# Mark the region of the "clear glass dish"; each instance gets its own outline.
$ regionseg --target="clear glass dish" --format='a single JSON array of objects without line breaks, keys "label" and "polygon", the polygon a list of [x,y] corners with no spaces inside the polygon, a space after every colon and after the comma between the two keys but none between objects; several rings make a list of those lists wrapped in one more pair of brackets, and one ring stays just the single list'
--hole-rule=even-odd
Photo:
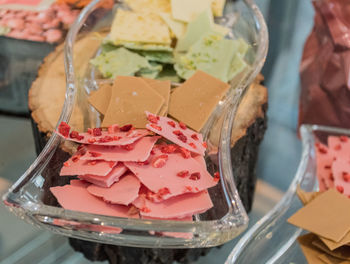
[{"label": "clear glass dish", "polygon": [[[52,205],[52,195],[48,192],[48,187],[52,186],[53,177],[62,165],[64,161],[61,140],[56,134],[52,135],[45,147],[36,160],[3,197],[5,203],[11,211],[23,219],[37,226],[62,235],[109,244],[139,247],[173,248],[206,247],[220,245],[239,235],[247,227],[248,218],[236,189],[233,176],[230,150],[231,144],[231,132],[236,109],[247,87],[259,73],[266,57],[268,43],[267,30],[264,20],[257,6],[251,1],[237,1],[227,3],[224,17],[218,18],[216,22],[228,26],[231,30],[230,37],[241,37],[252,47],[245,58],[251,66],[246,73],[230,82],[232,88],[218,106],[201,132],[209,146],[205,157],[208,169],[211,174],[219,169],[221,177],[220,183],[209,191],[214,207],[205,213],[194,217],[193,221],[142,220],[136,219],[111,217],[67,210]],[[87,103],[87,94],[96,88],[96,84],[102,80],[95,79],[94,70],[89,63],[90,59],[98,53],[99,45],[92,49],[80,50],[76,44],[82,37],[90,37],[94,41],[102,41],[101,34],[110,28],[114,11],[124,5],[121,1],[116,3],[113,9],[100,18],[98,7],[100,1],[95,0],[84,9],[68,33],[65,45],[65,62],[67,86],[65,103],[59,121],[70,123],[74,107],[78,105],[84,109],[84,130],[92,126],[98,126],[100,122],[98,113]],[[188,238],[159,236],[159,232],[188,233]],[[119,234],[113,234],[113,228],[122,228],[123,232]]]},{"label": "clear glass dish", "polygon": [[249,230],[245,234],[236,245],[227,260],[225,264],[240,263],[249,263],[253,264],[258,263],[307,263],[307,262],[296,240],[297,237],[302,234],[303,230],[287,223],[287,219],[303,206],[296,193],[297,186],[300,185],[301,189],[309,192],[318,190],[316,171],[315,142],[321,142],[326,144],[328,136],[338,136],[343,135],[350,136],[350,130],[346,129],[315,125],[303,125],[300,130],[302,141],[302,157],[296,174],[286,193],[278,204]]}]

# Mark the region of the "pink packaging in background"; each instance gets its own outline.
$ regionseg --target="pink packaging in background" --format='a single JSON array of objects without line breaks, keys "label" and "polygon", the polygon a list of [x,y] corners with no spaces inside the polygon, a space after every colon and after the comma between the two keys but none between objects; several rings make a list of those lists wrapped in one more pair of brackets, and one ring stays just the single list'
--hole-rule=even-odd
[{"label": "pink packaging in background", "polygon": [[300,68],[301,86],[301,90],[299,108],[299,126],[302,124],[316,124],[350,128],[350,1],[336,0],[319,0],[313,2],[315,10],[314,26],[305,44]]}]

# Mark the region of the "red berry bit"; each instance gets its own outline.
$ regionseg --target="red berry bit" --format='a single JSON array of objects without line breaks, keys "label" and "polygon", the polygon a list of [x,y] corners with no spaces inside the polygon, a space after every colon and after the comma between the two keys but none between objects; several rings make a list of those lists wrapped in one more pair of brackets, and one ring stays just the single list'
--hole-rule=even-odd
[{"label": "red berry bit", "polygon": [[92,165],[92,166],[97,164],[97,161],[95,160],[91,161],[89,161],[88,164],[91,165]]},{"label": "red berry bit", "polygon": [[190,192],[192,192],[192,187],[190,186],[185,186],[185,191]]},{"label": "red berry bit", "polygon": [[189,175],[189,171],[187,170],[183,170],[185,171],[181,171],[177,173],[177,176],[183,178],[187,177]]},{"label": "red berry bit", "polygon": [[341,145],[339,144],[338,144],[334,146],[334,150],[340,150],[341,149]]},{"label": "red berry bit", "polygon": [[184,130],[187,129],[186,123],[185,125],[183,122],[179,122],[179,124],[180,128]]},{"label": "red berry bit", "polygon": [[315,144],[315,145],[318,151],[322,154],[327,154],[328,150],[327,152],[327,149],[318,142]]},{"label": "red berry bit", "polygon": [[62,136],[67,137],[69,136],[70,127],[67,123],[63,122],[61,122],[58,128],[58,131]]},{"label": "red berry bit", "polygon": [[183,158],[187,159],[191,157],[191,155],[190,151],[182,147],[180,147],[179,150],[180,152],[183,157]]},{"label": "red berry bit", "polygon": [[148,121],[152,123],[157,124],[160,119],[158,116],[155,116],[150,114],[150,115],[147,116]]},{"label": "red berry bit", "polygon": [[350,182],[350,174],[346,172],[342,172],[342,176],[344,181],[346,182]]},{"label": "red berry bit", "polygon": [[87,132],[88,134],[92,135],[93,131],[93,129],[89,128],[88,127]]},{"label": "red berry bit", "polygon": [[343,142],[347,142],[348,141],[348,137],[346,136],[340,136],[340,141]]},{"label": "red berry bit", "polygon": [[164,196],[171,193],[169,189],[166,187],[159,189],[156,195],[156,197],[158,200],[162,200],[163,199],[163,195]]},{"label": "red berry bit", "polygon": [[183,135],[183,133],[179,130],[174,130],[172,133],[177,136]]},{"label": "red berry bit", "polygon": [[109,142],[113,141],[113,137],[109,136],[104,136],[103,138],[99,138],[98,141],[98,142],[103,143]]},{"label": "red berry bit", "polygon": [[93,128],[92,135],[96,137],[97,136],[101,136],[102,134],[102,129],[100,128]]},{"label": "red berry bit", "polygon": [[125,125],[121,127],[120,126],[120,131],[125,132],[127,132],[133,129],[133,125],[129,124]]},{"label": "red berry bit", "polygon": [[334,181],[334,177],[332,173],[330,173],[329,178],[331,181]]},{"label": "red berry bit", "polygon": [[171,127],[175,128],[176,125],[174,121],[169,121],[167,122]]},{"label": "red berry bit", "polygon": [[113,141],[117,141],[121,139],[123,137],[117,136],[113,136]]},{"label": "red berry bit", "polygon": [[177,138],[181,141],[185,143],[187,142],[187,137],[186,136],[182,134],[182,135],[177,136]]},{"label": "red berry bit", "polygon": [[220,180],[220,173],[219,172],[215,172],[214,175],[214,181],[217,182]]},{"label": "red berry bit", "polygon": [[141,162],[142,161],[137,162],[137,164],[142,166],[147,165],[149,165],[149,161],[148,160]]},{"label": "red berry bit", "polygon": [[161,127],[154,124],[150,124],[151,127],[159,131],[162,131],[162,128]]},{"label": "red berry bit", "polygon": [[109,167],[112,168],[114,167],[115,163],[111,161],[110,163],[109,161]]},{"label": "red berry bit", "polygon": [[201,174],[198,172],[194,172],[196,173],[192,173],[189,178],[189,179],[194,180],[195,180],[195,181],[200,179],[201,178]]},{"label": "red berry bit", "polygon": [[344,191],[344,187],[342,186],[338,186],[340,185],[336,186],[336,189],[341,193],[345,192]]},{"label": "red berry bit", "polygon": [[80,157],[78,156],[73,156],[72,159],[73,162],[75,163],[79,161]]},{"label": "red berry bit", "polygon": [[134,149],[134,146],[131,144],[126,145],[120,146],[121,148],[126,150],[130,151]]},{"label": "red berry bit", "polygon": [[205,142],[203,142],[202,145],[204,148],[207,148],[207,143]]},{"label": "red berry bit", "polygon": [[96,142],[96,139],[94,138],[89,138],[88,141],[88,143],[92,144]]},{"label": "red berry bit", "polygon": [[77,138],[78,138],[79,134],[77,131],[72,131],[70,134],[70,138],[74,138],[72,139]]},{"label": "red berry bit", "polygon": [[331,169],[331,165],[326,165],[325,164],[324,169]]},{"label": "red berry bit", "polygon": [[168,155],[164,154],[162,155],[161,155],[157,157],[153,160],[152,165],[155,168],[160,168],[165,166],[166,162],[168,159]]},{"label": "red berry bit", "polygon": [[191,138],[197,141],[199,140],[199,139],[197,134],[193,134],[192,133]]},{"label": "red berry bit", "polygon": [[190,146],[195,149],[197,148],[195,144],[193,143],[189,143],[189,147]]},{"label": "red berry bit", "polygon": [[177,146],[172,144],[168,144],[170,145],[162,146],[161,148],[161,152],[164,153],[168,154],[173,153],[177,150]]},{"label": "red berry bit", "polygon": [[89,154],[93,157],[100,157],[102,154],[98,152],[89,151]]},{"label": "red berry bit", "polygon": [[144,207],[140,209],[142,211],[140,212],[148,213],[152,211],[148,208],[148,207]]},{"label": "red berry bit", "polygon": [[62,164],[66,167],[69,167],[71,165],[67,162],[65,162]]}]

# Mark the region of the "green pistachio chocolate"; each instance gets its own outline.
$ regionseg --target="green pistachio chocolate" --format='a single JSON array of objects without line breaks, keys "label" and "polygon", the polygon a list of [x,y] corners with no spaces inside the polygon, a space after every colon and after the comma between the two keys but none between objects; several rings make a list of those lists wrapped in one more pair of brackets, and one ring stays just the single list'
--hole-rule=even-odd
[{"label": "green pistachio chocolate", "polygon": [[126,49],[121,47],[107,52],[103,52],[95,58],[91,60],[91,64],[97,67],[101,73],[105,78],[114,78],[119,75],[126,76],[132,76],[138,71],[143,68],[151,68],[151,66],[147,60],[147,59],[137,54]]},{"label": "green pistachio chocolate", "polygon": [[173,53],[165,51],[138,51],[139,54],[143,56],[148,60],[151,61],[158,62],[166,64],[171,64],[175,63]]},{"label": "green pistachio chocolate", "polygon": [[162,70],[163,69],[162,65],[154,62],[149,62],[149,66],[147,67],[141,68],[136,74],[136,75],[141,76],[146,78],[155,79]]}]

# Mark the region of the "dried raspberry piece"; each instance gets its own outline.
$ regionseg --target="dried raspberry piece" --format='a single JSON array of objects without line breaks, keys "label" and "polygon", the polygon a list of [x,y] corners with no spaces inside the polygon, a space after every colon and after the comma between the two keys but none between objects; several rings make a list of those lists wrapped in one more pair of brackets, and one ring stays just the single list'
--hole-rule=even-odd
[{"label": "dried raspberry piece", "polygon": [[207,144],[208,143],[204,142],[202,144],[204,148],[207,148]]},{"label": "dried raspberry piece", "polygon": [[349,174],[346,172],[342,172],[342,175],[345,182],[350,182],[350,174]]},{"label": "dried raspberry piece", "polygon": [[175,128],[176,125],[174,121],[169,121],[167,122],[171,127]]},{"label": "dried raspberry piece", "polygon": [[192,133],[191,138],[197,141],[198,139],[199,141],[199,139],[197,134],[193,134]]},{"label": "dried raspberry piece", "polygon": [[142,209],[141,207],[141,211],[145,213],[148,213],[152,211],[147,207],[143,207]]},{"label": "dried raspberry piece", "polygon": [[333,173],[330,173],[329,178],[331,181],[334,181],[334,178]]},{"label": "dried raspberry piece", "polygon": [[94,138],[90,138],[87,140],[89,141],[87,142],[92,144],[96,142],[96,139]]},{"label": "dried raspberry piece", "polygon": [[113,140],[116,141],[120,140],[122,137],[118,136],[113,136]]},{"label": "dried raspberry piece", "polygon": [[65,122],[61,122],[59,126],[58,127],[58,131],[62,136],[67,137],[68,137],[70,129],[70,126]]},{"label": "dried raspberry piece", "polygon": [[330,165],[326,165],[325,164],[324,169],[331,169],[331,166]]},{"label": "dried raspberry piece", "polygon": [[70,166],[69,162],[65,162],[62,164],[66,167],[69,167]]},{"label": "dried raspberry piece", "polygon": [[163,195],[170,194],[171,193],[169,189],[166,187],[162,187],[164,188],[159,189],[157,193],[158,194]]},{"label": "dried raspberry piece", "polygon": [[340,185],[336,186],[336,189],[341,193],[345,192],[344,191],[344,187],[342,186],[338,186]]},{"label": "dried raspberry piece", "polygon": [[101,136],[102,134],[102,129],[100,128],[93,128],[93,130],[92,135],[95,136]]},{"label": "dried raspberry piece", "polygon": [[186,159],[190,158],[191,156],[191,155],[190,151],[182,147],[181,147],[179,148],[178,148],[182,156]]},{"label": "dried raspberry piece", "polygon": [[159,131],[162,131],[162,128],[161,127],[154,124],[150,124],[151,127]]},{"label": "dried raspberry piece", "polygon": [[187,137],[184,135],[180,135],[176,137],[178,138],[178,139],[185,143],[187,142]]},{"label": "dried raspberry piece", "polygon": [[129,124],[125,125],[121,127],[120,126],[120,131],[126,132],[132,129],[133,129],[133,125],[132,124]]},{"label": "dried raspberry piece", "polygon": [[148,121],[152,123],[157,124],[160,119],[159,116],[155,116],[150,114],[147,116]]},{"label": "dried raspberry piece", "polygon": [[201,176],[200,172],[194,172],[196,173],[192,173],[189,178],[189,179],[194,180],[198,180],[202,177]]},{"label": "dried raspberry piece", "polygon": [[321,154],[327,154],[328,151],[327,150],[325,147],[318,143],[315,144],[318,150]]},{"label": "dried raspberry piece", "polygon": [[70,134],[70,138],[74,138],[72,139],[77,138],[78,138],[79,134],[77,131],[72,131]]},{"label": "dried raspberry piece", "polygon": [[192,192],[192,187],[190,186],[185,186],[186,191],[191,192]]},{"label": "dried raspberry piece", "polygon": [[220,173],[219,172],[215,172],[214,175],[214,181],[217,182],[220,180]]},{"label": "dried raspberry piece", "polygon": [[87,132],[88,134],[92,135],[93,131],[93,129],[89,128],[88,127]]},{"label": "dried raspberry piece", "polygon": [[171,132],[177,136],[183,135],[183,133],[179,130],[173,130],[175,131]]},{"label": "dried raspberry piece", "polygon": [[347,142],[348,141],[348,137],[346,136],[340,136],[340,141],[343,142]]},{"label": "dried raspberry piece", "polygon": [[150,153],[152,155],[156,154],[154,153],[156,152],[152,149]]},{"label": "dried raspberry piece", "polygon": [[181,171],[177,173],[177,176],[183,178],[187,177],[189,175],[189,171],[187,170],[183,170],[185,171]]},{"label": "dried raspberry piece", "polygon": [[77,138],[77,140],[83,140],[84,138],[84,136],[80,135],[78,135]]},{"label": "dried raspberry piece", "polygon": [[149,161],[147,160],[142,162],[137,162],[138,165],[149,165]]},{"label": "dried raspberry piece", "polygon": [[97,161],[95,160],[91,161],[89,161],[88,164],[91,165],[96,165],[97,163]]},{"label": "dried raspberry piece", "polygon": [[187,129],[186,123],[185,125],[183,122],[179,122],[179,124],[180,128],[184,130]]},{"label": "dried raspberry piece", "polygon": [[126,145],[120,146],[121,148],[129,151],[134,149],[134,146],[131,144]]},{"label": "dried raspberry piece", "polygon": [[90,151],[89,150],[89,154],[93,157],[100,157],[102,154],[98,152]]},{"label": "dried raspberry piece", "polygon": [[161,155],[157,157],[153,160],[152,165],[155,168],[159,168],[163,167],[166,163],[166,162],[168,159],[168,155],[164,154],[162,155]]},{"label": "dried raspberry piece", "polygon": [[341,145],[339,144],[338,144],[334,146],[334,150],[340,150],[341,149]]},{"label": "dried raspberry piece", "polygon": [[166,153],[168,154],[173,153],[177,150],[177,146],[172,144],[168,144],[170,145],[166,145],[161,147],[161,151],[162,153]]},{"label": "dried raspberry piece", "polygon": [[189,147],[190,146],[195,149],[197,148],[195,144],[193,143],[189,143]]},{"label": "dried raspberry piece", "polygon": [[198,187],[194,187],[194,189],[197,193],[199,190],[199,188]]},{"label": "dried raspberry piece", "polygon": [[110,163],[109,161],[109,167],[112,168],[114,167],[115,163],[111,161]]},{"label": "dried raspberry piece", "polygon": [[72,160],[75,164],[78,160],[79,162],[80,157],[78,156],[73,156],[72,159]]},{"label": "dried raspberry piece", "polygon": [[107,135],[105,136],[104,137],[99,139],[98,142],[103,143],[113,141],[113,137]]}]

